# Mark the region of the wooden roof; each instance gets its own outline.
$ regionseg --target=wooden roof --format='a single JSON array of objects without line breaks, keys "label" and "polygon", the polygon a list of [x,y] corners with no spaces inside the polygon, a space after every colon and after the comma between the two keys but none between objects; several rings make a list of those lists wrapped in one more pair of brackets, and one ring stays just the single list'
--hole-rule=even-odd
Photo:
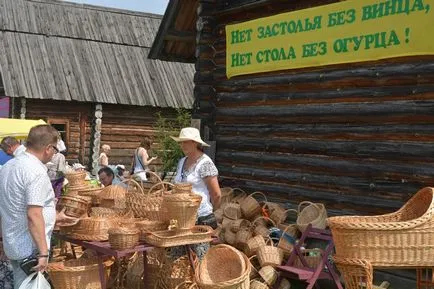
[{"label": "wooden roof", "polygon": [[51,0],[0,0],[0,70],[5,96],[45,99],[68,100],[146,106],[191,108],[194,100],[193,87],[194,67],[188,64],[170,63],[148,59],[149,51],[161,21],[161,16],[159,15]]}]

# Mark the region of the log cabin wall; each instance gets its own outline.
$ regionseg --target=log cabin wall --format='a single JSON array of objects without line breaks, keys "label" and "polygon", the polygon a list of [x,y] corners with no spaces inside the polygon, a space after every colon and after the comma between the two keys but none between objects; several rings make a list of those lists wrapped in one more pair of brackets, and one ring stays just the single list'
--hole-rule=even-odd
[{"label": "log cabin wall", "polygon": [[[165,119],[176,119],[176,110],[168,108],[159,108],[132,106],[114,105],[104,104],[103,108],[101,144],[108,144],[111,148],[111,152],[109,156],[109,161],[111,165],[121,164],[125,165],[127,169],[130,169],[134,152],[139,145],[144,136],[149,136],[153,138],[155,134],[155,124],[157,119],[156,115],[158,111]],[[160,164],[158,160],[154,164],[157,170]],[[152,149],[157,149],[159,144],[155,143]],[[154,155],[151,150],[150,154]]]},{"label": "log cabin wall", "polygon": [[42,119],[53,124],[66,124],[67,129],[66,136],[64,139],[68,151],[66,159],[79,162],[86,165],[89,163],[90,140],[94,106],[92,103],[85,103],[47,100],[27,99],[26,102],[26,118],[31,119]]},{"label": "log cabin wall", "polygon": [[199,106],[196,113],[211,130],[211,134],[217,142],[216,161],[221,177],[222,185],[226,185],[267,192],[270,200],[284,202],[290,207],[305,199],[325,203],[330,214],[376,214],[390,212],[399,207],[420,188],[434,185],[434,58],[413,58],[358,64],[241,76],[228,80],[225,75],[225,25],[316,5],[311,1],[291,1],[287,3],[261,6],[225,8],[226,0],[218,4],[209,3],[216,1],[203,0],[199,2],[197,48],[196,52],[195,97]]}]

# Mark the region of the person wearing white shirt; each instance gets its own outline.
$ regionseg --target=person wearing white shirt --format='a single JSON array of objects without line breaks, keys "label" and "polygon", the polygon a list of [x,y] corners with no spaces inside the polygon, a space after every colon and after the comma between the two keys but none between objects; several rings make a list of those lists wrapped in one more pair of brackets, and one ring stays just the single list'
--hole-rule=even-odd
[{"label": "person wearing white shirt", "polygon": [[27,276],[25,272],[21,269],[20,265],[25,258],[33,257],[37,258],[38,263],[32,270],[43,272],[47,269],[51,235],[56,221],[62,223],[77,222],[78,219],[65,216],[63,212],[57,214],[55,207],[55,198],[52,186],[45,166],[58,151],[57,146],[58,132],[52,127],[48,125],[37,125],[30,130],[27,140],[27,150],[5,164],[0,172],[0,212],[4,252],[10,260],[13,269],[14,283],[14,288],[18,288]]},{"label": "person wearing white shirt", "polygon": [[12,137],[5,137],[1,142],[0,146],[5,153],[11,156],[12,156],[16,157],[24,152],[25,152],[26,148],[24,145],[20,144],[20,143],[16,138]]}]

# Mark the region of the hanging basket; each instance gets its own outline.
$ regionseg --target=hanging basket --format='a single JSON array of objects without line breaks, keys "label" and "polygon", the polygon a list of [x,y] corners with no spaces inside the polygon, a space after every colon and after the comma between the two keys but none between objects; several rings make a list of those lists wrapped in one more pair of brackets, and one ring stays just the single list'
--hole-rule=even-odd
[{"label": "hanging basket", "polygon": [[267,199],[265,195],[261,192],[254,192],[244,199],[241,204],[241,211],[245,218],[249,219],[261,213],[261,206],[259,202],[252,196],[256,195],[261,195],[264,199],[266,203]]},{"label": "hanging basket", "polygon": [[[298,208],[298,212],[297,225],[300,231],[304,232],[309,224],[312,224],[313,228],[321,229],[325,229],[327,225],[327,213],[324,205],[320,203],[313,203],[308,201],[304,201],[299,204]],[[307,206],[303,208],[306,204]]]}]

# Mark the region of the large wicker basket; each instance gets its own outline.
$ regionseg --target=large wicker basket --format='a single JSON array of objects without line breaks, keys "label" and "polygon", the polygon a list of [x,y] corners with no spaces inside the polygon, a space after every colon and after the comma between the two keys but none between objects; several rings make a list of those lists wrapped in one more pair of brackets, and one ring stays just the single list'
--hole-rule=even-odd
[{"label": "large wicker basket", "polygon": [[390,214],[374,216],[348,216],[332,217],[328,219],[328,223],[331,229],[336,249],[336,255],[341,258],[360,259],[369,261],[374,266],[395,267],[410,267],[414,266],[425,267],[434,267],[434,207],[433,188],[427,187],[418,192],[399,210]]},{"label": "large wicker basket", "polygon": [[203,198],[199,195],[193,194],[172,194],[164,197],[163,206],[165,221],[169,222],[172,220],[177,220],[177,230],[188,230],[194,226],[196,222],[198,209]]},{"label": "large wicker basket", "polygon": [[87,197],[73,196],[64,196],[59,199],[59,203],[57,205],[60,210],[64,208],[65,208],[65,214],[68,216],[74,217],[78,218],[82,216],[88,211],[89,205],[89,200],[84,198],[86,198]]},{"label": "large wicker basket", "polygon": [[[221,244],[210,248],[196,271],[196,280],[200,289],[214,289],[218,288],[225,289],[233,288],[240,289],[248,289],[250,284],[250,277],[251,265],[249,259],[242,253],[230,246]],[[222,264],[226,264],[223,267]]]},{"label": "large wicker basket", "polygon": [[[99,275],[99,267],[97,259],[76,259],[58,263],[50,263],[48,269],[49,275],[54,287],[64,289],[100,289],[101,287]],[[106,277],[107,279],[110,271],[110,267],[114,262],[110,259],[104,262]]]},{"label": "large wicker basket", "polygon": [[101,201],[100,204],[101,207],[114,208],[125,208],[125,200],[127,192],[127,190],[121,186],[115,185],[111,185],[102,189],[101,193],[99,195]]},{"label": "large wicker basket", "polygon": [[78,195],[82,196],[86,196],[91,197],[92,201],[92,205],[99,205],[101,201],[99,196],[100,192],[101,194],[102,188],[98,187],[89,187],[91,186],[78,190]]}]

